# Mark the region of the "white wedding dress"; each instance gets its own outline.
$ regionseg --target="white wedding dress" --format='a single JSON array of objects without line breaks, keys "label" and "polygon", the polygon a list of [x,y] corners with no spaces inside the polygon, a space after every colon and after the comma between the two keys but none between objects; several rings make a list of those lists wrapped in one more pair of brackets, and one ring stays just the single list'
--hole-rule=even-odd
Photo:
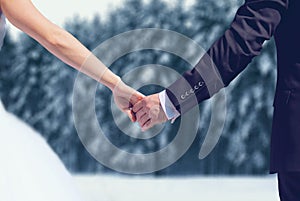
[{"label": "white wedding dress", "polygon": [[[57,156],[48,145],[42,137],[27,125],[11,114],[7,113],[0,100],[0,185],[0,200],[3,201],[80,201],[82,200],[79,194],[78,190],[73,181],[71,176]],[[4,38],[5,30],[5,21],[4,16],[1,16],[0,29],[0,40]],[[0,41],[1,46],[2,41]]]}]

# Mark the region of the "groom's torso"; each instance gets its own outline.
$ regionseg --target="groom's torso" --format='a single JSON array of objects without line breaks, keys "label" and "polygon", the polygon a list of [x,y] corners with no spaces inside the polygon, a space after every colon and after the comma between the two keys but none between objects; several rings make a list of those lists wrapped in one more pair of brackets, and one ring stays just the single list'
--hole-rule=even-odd
[{"label": "groom's torso", "polygon": [[288,10],[285,15],[284,15],[280,24],[277,28],[275,35],[278,57],[278,80],[277,89],[279,90],[294,89],[300,91],[300,30],[300,1],[296,0],[290,0]]},{"label": "groom's torso", "polygon": [[286,171],[300,171],[300,93],[300,14],[300,0],[290,0],[288,10],[282,20],[275,33],[275,37],[277,49],[278,67],[278,76],[275,99],[274,102],[274,113],[271,149],[271,172]]}]

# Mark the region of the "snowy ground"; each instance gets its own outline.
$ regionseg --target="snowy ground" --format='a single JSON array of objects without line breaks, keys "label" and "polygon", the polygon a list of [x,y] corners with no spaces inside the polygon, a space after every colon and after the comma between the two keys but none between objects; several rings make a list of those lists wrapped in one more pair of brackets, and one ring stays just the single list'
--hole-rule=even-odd
[{"label": "snowy ground", "polygon": [[75,176],[75,180],[87,201],[279,201],[276,183],[276,178],[272,176],[268,177],[208,177],[160,179],[128,177],[106,176]]}]

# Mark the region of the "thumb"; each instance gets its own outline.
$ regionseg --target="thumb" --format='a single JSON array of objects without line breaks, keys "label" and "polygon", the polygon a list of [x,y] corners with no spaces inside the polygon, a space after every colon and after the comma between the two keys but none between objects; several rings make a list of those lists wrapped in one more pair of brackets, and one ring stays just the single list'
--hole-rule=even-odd
[{"label": "thumb", "polygon": [[146,98],[144,97],[146,96],[141,93],[137,91],[136,91],[131,95],[130,100],[130,101],[132,104],[133,105],[140,101],[144,98]]}]

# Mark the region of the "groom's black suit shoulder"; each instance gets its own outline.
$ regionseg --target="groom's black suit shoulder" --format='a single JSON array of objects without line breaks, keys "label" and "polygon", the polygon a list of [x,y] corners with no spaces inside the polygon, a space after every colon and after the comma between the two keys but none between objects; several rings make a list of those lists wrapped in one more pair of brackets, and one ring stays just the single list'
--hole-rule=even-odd
[{"label": "groom's black suit shoulder", "polygon": [[274,104],[274,112],[273,127],[271,147],[271,172],[286,171],[300,171],[300,48],[300,0],[247,0],[238,10],[236,16],[230,27],[219,40],[217,40],[197,64],[195,68],[183,74],[183,77],[178,80],[166,90],[168,96],[178,111],[182,114],[186,112],[202,101],[210,97],[223,87],[226,87],[238,74],[245,69],[255,56],[259,55],[265,41],[275,36],[278,58],[278,77],[276,93]]}]

